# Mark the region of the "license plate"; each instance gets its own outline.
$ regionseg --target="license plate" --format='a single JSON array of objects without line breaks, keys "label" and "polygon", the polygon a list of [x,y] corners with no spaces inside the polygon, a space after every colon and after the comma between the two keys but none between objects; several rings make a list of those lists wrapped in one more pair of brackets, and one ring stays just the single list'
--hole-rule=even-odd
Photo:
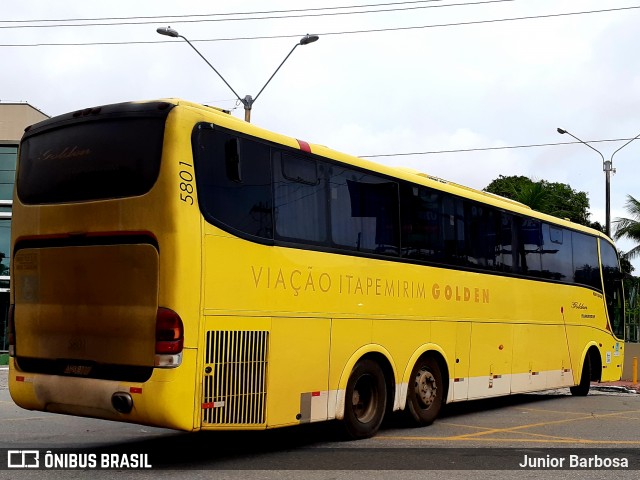
[{"label": "license plate", "polygon": [[85,365],[67,364],[64,370],[64,374],[69,375],[82,376],[86,376],[90,375],[92,368],[91,366]]}]

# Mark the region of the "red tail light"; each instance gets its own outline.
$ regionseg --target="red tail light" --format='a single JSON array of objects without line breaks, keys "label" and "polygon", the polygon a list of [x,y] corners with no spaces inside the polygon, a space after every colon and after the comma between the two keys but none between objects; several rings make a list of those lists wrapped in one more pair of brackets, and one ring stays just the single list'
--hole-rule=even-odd
[{"label": "red tail light", "polygon": [[156,336],[155,353],[163,355],[176,355],[182,352],[184,340],[184,329],[182,320],[177,313],[167,308],[159,307],[156,320]]},{"label": "red tail light", "polygon": [[8,315],[8,331],[9,355],[11,356],[15,356],[15,347],[16,343],[15,328],[15,314],[14,316],[15,309],[15,305],[11,304],[9,308]]}]

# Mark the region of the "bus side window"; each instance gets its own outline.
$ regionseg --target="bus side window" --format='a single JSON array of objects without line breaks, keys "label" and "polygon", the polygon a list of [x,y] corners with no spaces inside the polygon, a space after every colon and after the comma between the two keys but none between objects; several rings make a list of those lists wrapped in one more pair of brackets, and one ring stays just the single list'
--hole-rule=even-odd
[{"label": "bus side window", "polygon": [[467,262],[472,266],[487,270],[496,270],[496,249],[499,231],[496,218],[496,212],[491,208],[475,202],[465,201],[464,204],[465,212],[466,248]]},{"label": "bus side window", "polygon": [[542,276],[541,258],[541,251],[543,243],[541,228],[541,221],[530,218],[522,218],[520,223],[519,242],[519,246],[521,250],[521,270],[523,274],[534,277],[538,277]]},{"label": "bus side window", "polygon": [[573,282],[577,284],[587,285],[596,289],[602,292],[602,285],[600,277],[600,269],[598,257],[597,238],[578,232],[573,232],[572,237],[573,269]]},{"label": "bus side window", "polygon": [[240,161],[241,157],[240,152],[240,143],[239,139],[234,137],[225,142],[225,157],[226,171],[228,179],[234,182],[238,183],[242,182],[241,164]]},{"label": "bus side window", "polygon": [[499,225],[500,225],[496,259],[497,259],[498,270],[509,273],[519,273],[519,268],[517,238],[518,229],[514,225],[514,219],[513,215],[507,213],[501,212]]},{"label": "bus side window", "polygon": [[572,232],[566,229],[543,223],[542,227],[543,243],[541,251],[542,269],[542,277],[565,282],[573,282],[572,241]]},{"label": "bus side window", "polygon": [[313,159],[297,155],[292,155],[286,152],[276,151],[273,158],[274,170],[274,208],[276,237],[285,241],[297,241],[319,245],[327,244],[327,210],[325,170],[324,164]]},{"label": "bus side window", "polygon": [[403,183],[401,187],[401,211],[402,227],[401,234],[402,256],[408,258],[426,261],[437,261],[441,256],[442,248],[440,220],[441,214],[441,196],[438,191],[422,186]]},{"label": "bus side window", "polygon": [[271,179],[271,158],[270,147],[260,141],[235,135],[201,124],[196,129],[192,138],[194,155],[198,203],[203,214],[209,222],[228,227],[235,233],[240,233],[264,239],[273,239],[273,231]]},{"label": "bus side window", "polygon": [[398,184],[387,179],[340,167],[333,167],[330,178],[331,202],[331,223],[332,241],[337,246],[350,250],[394,256],[399,254],[399,211]]}]

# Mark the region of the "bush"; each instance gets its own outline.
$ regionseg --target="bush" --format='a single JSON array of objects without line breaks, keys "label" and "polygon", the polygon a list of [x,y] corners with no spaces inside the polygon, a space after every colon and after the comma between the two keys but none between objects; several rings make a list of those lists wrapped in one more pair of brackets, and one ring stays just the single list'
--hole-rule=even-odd
[{"label": "bush", "polygon": [[7,354],[0,354],[0,365],[8,365],[9,355]]}]

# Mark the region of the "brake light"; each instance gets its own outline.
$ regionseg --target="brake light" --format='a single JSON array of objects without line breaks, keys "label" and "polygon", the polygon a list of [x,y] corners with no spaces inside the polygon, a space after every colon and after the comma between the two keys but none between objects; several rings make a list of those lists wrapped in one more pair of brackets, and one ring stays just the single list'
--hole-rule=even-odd
[{"label": "brake light", "polygon": [[8,315],[8,331],[9,355],[14,357],[16,352],[15,319],[15,314],[14,316],[15,309],[15,305],[11,304],[9,308]]},{"label": "brake light", "polygon": [[157,312],[156,321],[155,363],[156,367],[173,368],[179,366],[182,360],[182,352],[184,344],[184,330],[183,323],[179,315],[175,312],[167,308],[159,307]]}]

